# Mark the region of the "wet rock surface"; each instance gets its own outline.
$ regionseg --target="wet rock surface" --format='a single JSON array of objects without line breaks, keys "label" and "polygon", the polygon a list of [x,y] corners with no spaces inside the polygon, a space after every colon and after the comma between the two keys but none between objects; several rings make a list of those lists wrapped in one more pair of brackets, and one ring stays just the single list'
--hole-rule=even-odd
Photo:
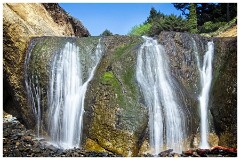
[{"label": "wet rock surface", "polygon": [[30,111],[31,107],[27,104],[25,88],[24,81],[24,62],[29,41],[32,37],[45,36],[78,36],[76,37],[88,36],[90,35],[87,29],[83,26],[81,22],[77,20],[65,12],[58,4],[52,3],[47,3],[43,4],[37,3],[4,3],[3,6],[3,87],[4,85],[3,94],[3,103],[4,103],[3,107],[4,111],[10,113],[16,117],[25,125],[29,128],[34,128],[34,117]]},{"label": "wet rock surface", "polygon": [[35,136],[34,132],[31,130],[27,130],[24,125],[21,124],[16,118],[11,116],[12,115],[6,115],[8,116],[4,116],[3,123],[3,157],[115,157],[119,156],[114,154],[103,152],[91,152],[81,149],[62,150],[48,143],[43,139],[36,139]]},{"label": "wet rock surface", "polygon": [[[45,139],[36,139],[33,130],[27,130],[16,118],[9,115],[5,115],[3,121],[3,157],[122,157],[119,155],[107,152],[99,152],[89,151],[82,149],[77,148],[73,149],[65,150],[57,148],[51,144],[47,143]],[[229,148],[218,146],[216,146],[210,149],[196,149],[184,151],[180,154],[178,153],[174,153],[172,149],[169,149],[160,153],[156,156],[149,154],[150,153],[141,155],[141,157],[237,157],[237,148]]]},{"label": "wet rock surface", "polygon": [[[96,71],[96,74],[90,83],[86,94],[83,137],[89,138],[93,140],[100,146],[106,150],[126,156],[135,156],[139,154],[139,150],[144,140],[143,136],[147,138],[148,112],[135,79],[135,68],[137,51],[142,42],[141,37],[111,36],[103,39],[106,49],[106,53],[103,58]],[[213,40],[216,45],[215,49],[214,68],[212,95],[210,98],[210,108],[213,121],[211,125],[214,129],[219,137],[220,141],[218,145],[232,147],[236,147],[237,141],[237,80],[236,39],[217,39]],[[180,98],[185,103],[187,114],[189,135],[194,135],[198,132],[199,122],[197,97],[199,92],[199,82],[197,72],[196,61],[194,57],[192,46],[192,40],[190,34],[185,33],[165,32],[159,36],[159,40],[166,49],[166,52],[170,57],[172,73],[176,83],[179,85],[178,93]],[[26,105],[26,96],[23,87],[24,75],[23,71],[25,52],[27,45],[25,40],[28,36],[24,34],[20,40],[18,38],[19,33],[11,35],[13,29],[9,28],[4,21],[4,76],[3,80],[4,84],[4,110],[14,115],[29,128],[34,128],[34,119],[30,106]],[[209,40],[193,34],[193,38],[197,41],[202,39],[205,41]],[[206,47],[196,46],[203,54],[206,50]],[[18,39],[17,43],[11,39]],[[192,155],[197,156],[194,151]]]},{"label": "wet rock surface", "polygon": [[219,137],[219,145],[223,146],[232,147],[237,147],[237,38],[220,38],[217,40],[215,40],[215,44],[220,47],[218,47],[215,52],[215,56],[214,63],[215,61],[214,70],[214,74],[212,86],[212,94],[210,98],[212,101],[212,106],[210,109],[211,113],[213,116],[215,130]]},{"label": "wet rock surface", "polygon": [[[187,114],[189,127],[188,128],[189,134],[196,134],[198,132],[199,122],[198,97],[201,91],[201,88],[197,63],[196,53],[198,54],[201,66],[204,55],[207,50],[207,42],[212,41],[214,42],[213,72],[212,87],[210,91],[209,104],[208,109],[210,110],[208,113],[209,128],[210,132],[216,133],[219,138],[219,145],[227,147],[237,147],[237,38],[232,37],[228,38],[215,38],[211,39],[194,34],[175,32],[163,32],[158,36],[159,41],[165,48],[166,53],[169,57],[169,63],[173,79],[175,79],[180,89],[177,93],[181,93],[179,96],[189,114]],[[213,146],[216,144],[211,144],[209,145]],[[194,45],[194,41],[197,43]]]}]

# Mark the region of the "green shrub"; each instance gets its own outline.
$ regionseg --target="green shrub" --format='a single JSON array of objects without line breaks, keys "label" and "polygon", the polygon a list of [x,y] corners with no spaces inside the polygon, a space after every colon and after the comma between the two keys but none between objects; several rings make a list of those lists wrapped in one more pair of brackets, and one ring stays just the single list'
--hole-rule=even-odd
[{"label": "green shrub", "polygon": [[205,22],[204,25],[199,27],[199,31],[202,33],[208,33],[213,32],[217,30],[221,27],[227,24],[227,22],[218,22],[214,23],[211,21],[207,21],[209,22]]},{"label": "green shrub", "polygon": [[150,36],[157,35],[162,31],[175,31],[180,32],[189,31],[189,27],[187,21],[180,16],[176,16],[172,14],[171,15],[162,17],[162,18],[154,20],[150,29],[150,33],[148,34],[152,35]]},{"label": "green shrub", "polygon": [[150,23],[146,23],[146,24],[137,25],[132,28],[128,34],[129,35],[134,35],[138,36],[147,35],[149,34],[149,31],[152,25]]}]

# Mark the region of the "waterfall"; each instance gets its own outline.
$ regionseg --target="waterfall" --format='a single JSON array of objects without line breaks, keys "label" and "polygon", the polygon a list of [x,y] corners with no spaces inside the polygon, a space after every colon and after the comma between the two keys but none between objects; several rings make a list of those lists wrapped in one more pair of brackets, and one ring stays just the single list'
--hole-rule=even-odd
[{"label": "waterfall", "polygon": [[163,46],[159,45],[156,40],[147,37],[143,37],[145,41],[140,48],[138,52],[137,65],[136,73],[136,77],[142,91],[146,104],[149,109],[149,124],[150,144],[154,151],[155,155],[166,149],[172,149],[176,152],[182,153],[183,148],[183,142],[186,137],[184,114],[181,109],[175,94],[174,91],[174,85],[171,79],[171,73],[168,66],[168,60],[164,50]]},{"label": "waterfall", "polygon": [[211,86],[212,76],[212,62],[214,50],[214,43],[212,42],[208,42],[208,49],[204,56],[202,68],[200,70],[201,85],[202,89],[201,93],[199,97],[200,106],[201,120],[201,137],[200,148],[209,148],[209,145],[207,141],[208,139],[208,127],[209,129],[208,122],[208,112],[209,94]]},{"label": "waterfall", "polygon": [[[25,62],[25,84],[27,92],[27,96],[28,102],[31,107],[35,118],[36,128],[36,134],[37,138],[41,138],[39,137],[43,135],[40,135],[41,125],[41,101],[42,89],[40,86],[39,78],[38,73],[37,75],[35,70],[33,74],[32,75],[30,70],[31,70],[29,65],[32,58],[31,51],[26,55]],[[36,61],[32,62],[35,63],[35,62]]]},{"label": "waterfall", "polygon": [[90,71],[85,82],[84,83],[83,70],[84,66],[80,63],[81,61],[81,56],[79,56],[79,50],[81,49],[74,44],[67,42],[64,48],[60,54],[55,54],[51,67],[50,79],[48,95],[48,107],[50,108],[49,113],[49,130],[50,136],[53,142],[58,146],[65,149],[76,148],[80,147],[81,139],[82,120],[84,111],[84,103],[85,95],[87,88],[88,84],[91,80],[93,78],[94,72],[101,57],[102,53],[102,47],[99,40],[96,50],[92,65],[89,70]]},{"label": "waterfall", "polygon": [[[81,137],[84,108],[84,101],[88,83],[90,82],[94,75],[95,70],[102,56],[103,50],[100,39],[99,40],[95,52],[92,51],[92,47],[84,46],[83,48],[79,47],[72,41],[67,40],[66,44],[61,48],[54,52],[49,52],[44,56],[39,48],[45,43],[38,42],[41,44],[31,44],[31,45],[25,60],[25,82],[29,104],[31,105],[35,117],[37,137],[42,136],[39,132],[42,130],[42,122],[45,121],[48,123],[46,124],[51,143],[56,146],[64,149],[79,148],[81,143]],[[43,77],[42,70],[39,70],[37,65],[41,64],[45,62],[49,71],[44,71],[47,77]],[[41,57],[48,57],[50,58],[49,63],[44,61]],[[49,84],[43,87],[42,80],[44,84],[47,80]],[[36,45],[38,49],[33,50]]]},{"label": "waterfall", "polygon": [[209,134],[208,127],[209,129],[208,123],[209,125],[208,118],[208,112],[209,94],[211,86],[212,76],[212,64],[214,49],[214,43],[212,42],[208,42],[207,47],[208,45],[208,49],[204,56],[203,61],[202,67],[201,68],[200,63],[197,46],[195,40],[192,38],[195,56],[196,57],[198,69],[200,74],[201,88],[201,93],[198,99],[199,100],[200,110],[200,120],[201,118],[200,125],[200,133],[201,139],[199,148],[204,148],[206,149],[211,147],[209,146],[208,141],[208,132]]}]

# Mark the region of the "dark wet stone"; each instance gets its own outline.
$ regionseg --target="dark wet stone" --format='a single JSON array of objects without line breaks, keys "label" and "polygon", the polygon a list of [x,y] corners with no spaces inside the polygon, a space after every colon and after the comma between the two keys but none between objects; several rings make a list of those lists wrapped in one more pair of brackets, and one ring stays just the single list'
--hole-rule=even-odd
[{"label": "dark wet stone", "polygon": [[47,148],[53,151],[57,151],[59,149],[52,145],[48,146]]},{"label": "dark wet stone", "polygon": [[41,151],[41,149],[39,148],[37,148],[33,150],[33,152],[38,153],[42,152]]},{"label": "dark wet stone", "polygon": [[64,153],[63,152],[64,150],[63,149],[59,149],[55,152],[58,154]]},{"label": "dark wet stone", "polygon": [[167,150],[162,152],[157,155],[160,157],[172,157],[171,152],[173,152],[173,149],[169,149]]},{"label": "dark wet stone", "polygon": [[192,157],[200,157],[200,155],[196,154],[198,153],[194,151],[192,155]]},{"label": "dark wet stone", "polygon": [[143,155],[145,156],[143,157],[154,157],[154,156],[148,153]]},{"label": "dark wet stone", "polygon": [[200,155],[202,157],[207,157],[207,154],[211,153],[210,152],[210,150],[208,149],[197,149],[196,151],[198,155]]}]

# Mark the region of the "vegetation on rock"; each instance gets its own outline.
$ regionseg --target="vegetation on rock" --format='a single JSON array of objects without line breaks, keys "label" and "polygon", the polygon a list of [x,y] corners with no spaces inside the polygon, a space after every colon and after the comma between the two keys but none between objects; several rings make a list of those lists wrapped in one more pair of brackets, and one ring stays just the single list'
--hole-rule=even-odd
[{"label": "vegetation on rock", "polygon": [[145,35],[152,36],[157,35],[162,31],[176,31],[181,32],[188,31],[189,29],[189,27],[187,23],[187,20],[184,19],[180,16],[172,15],[174,14],[168,15],[164,15],[163,13],[159,12],[157,12],[153,7],[150,11],[150,14],[145,23],[133,27],[128,34],[131,35],[135,35],[140,36]]},{"label": "vegetation on rock", "polygon": [[189,13],[190,11],[189,16],[188,23],[190,30],[191,33],[198,33],[197,24],[197,17],[196,8],[196,4],[192,3],[191,2],[190,7],[189,11],[190,9]]},{"label": "vegetation on rock", "polygon": [[176,9],[181,10],[185,18],[171,14],[172,15],[166,15],[152,7],[146,21],[142,24],[134,26],[129,32],[128,35],[136,35],[140,36],[144,35],[149,36],[154,36],[159,34],[160,32],[165,31],[189,32],[194,33],[206,33],[213,32],[217,30],[222,27],[231,20],[235,18],[237,13],[237,7],[236,3],[173,3]]}]

